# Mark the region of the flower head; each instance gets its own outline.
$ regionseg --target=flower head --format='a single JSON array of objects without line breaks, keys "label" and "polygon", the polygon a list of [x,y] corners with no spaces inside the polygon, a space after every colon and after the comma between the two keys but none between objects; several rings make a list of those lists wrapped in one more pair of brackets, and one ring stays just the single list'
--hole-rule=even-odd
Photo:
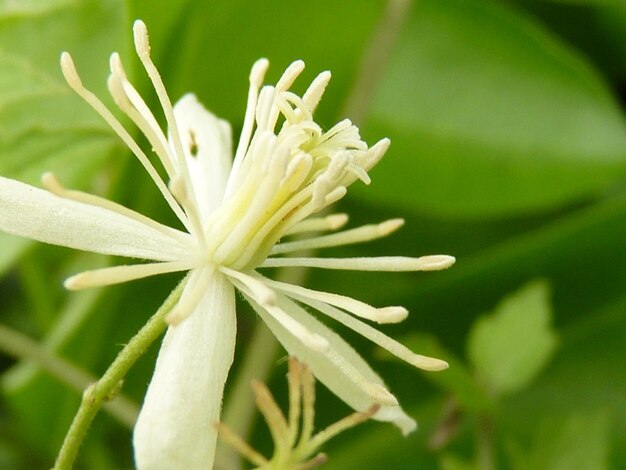
[{"label": "flower head", "polygon": [[360,319],[381,323],[397,323],[409,314],[403,307],[393,306],[378,308],[339,294],[316,291],[268,279],[257,270],[268,267],[303,267],[376,271],[410,271],[447,269],[455,260],[449,256],[358,258],[281,257],[292,252],[368,241],[388,235],[404,223],[397,219],[335,233],[292,241],[281,241],[290,235],[335,231],[347,222],[346,215],[313,216],[345,196],[347,187],[358,179],[369,184],[368,171],[381,159],[390,143],[386,138],[369,148],[354,125],[346,119],[325,132],[312,118],[330,77],[329,71],[319,74],[301,97],[288,90],[305,66],[301,60],[290,65],[275,86],[261,86],[269,61],[260,59],[251,70],[248,102],[240,140],[231,158],[231,126],[206,110],[193,95],[185,95],[173,108],[158,72],[151,59],[146,26],[139,20],[134,25],[136,51],[154,87],[167,122],[167,132],[162,131],[148,106],[127,78],[118,54],[111,55],[108,87],[117,105],[139,128],[150,143],[167,178],[166,184],[150,159],[112,113],[82,83],[69,54],[63,53],[60,64],[68,84],[107,121],[144,167],[185,230],[170,228],[113,202],[92,195],[67,189],[50,173],[41,178],[47,192],[0,176],[0,229],[10,233],[77,249],[149,261],[79,273],[64,283],[70,290],[107,285],[169,272],[191,271],[181,298],[167,318],[169,325],[134,433],[135,458],[139,469],[177,468],[205,468],[213,458],[216,435],[211,426],[218,420],[224,384],[233,358],[235,338],[235,289],[239,290],[291,355],[305,361],[317,378],[356,410],[365,411],[378,404],[374,419],[393,422],[406,434],[416,427],[368,364],[340,337],[302,307],[307,306],[342,323],[416,367],[435,371],[447,367],[445,362],[415,354]]},{"label": "flower head", "polygon": [[367,420],[379,410],[380,405],[376,404],[366,411],[354,413],[328,426],[317,434],[313,434],[315,413],[315,379],[306,365],[291,357],[289,361],[289,372],[287,377],[289,386],[289,407],[288,418],[283,414],[268,388],[261,382],[253,381],[251,385],[255,396],[257,407],[263,415],[274,441],[274,452],[272,458],[268,460],[238,436],[226,424],[218,423],[217,428],[222,439],[245,458],[257,466],[256,470],[287,469],[309,470],[327,462],[327,455],[318,451],[327,442],[339,434]]}]

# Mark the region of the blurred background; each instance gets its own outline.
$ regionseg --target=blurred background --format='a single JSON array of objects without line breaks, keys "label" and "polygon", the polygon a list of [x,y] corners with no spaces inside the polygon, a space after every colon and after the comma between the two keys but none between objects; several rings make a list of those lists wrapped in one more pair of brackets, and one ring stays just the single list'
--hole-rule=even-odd
[{"label": "blurred background", "polygon": [[[328,469],[596,469],[626,468],[626,4],[623,0],[330,0],[300,1],[0,0],[0,174],[36,185],[42,172],[53,170],[66,185],[103,194],[166,223],[175,223],[139,166],[98,116],[69,91],[57,66],[60,52],[70,50],[85,84],[105,99],[109,53],[119,50],[127,70],[149,104],[157,102],[132,52],[131,21],[142,17],[150,30],[153,56],[174,101],[190,90],[239,133],[244,113],[249,68],[258,57],[270,58],[269,84],[295,59],[305,59],[308,68],[294,88],[300,92],[319,71],[330,69],[334,75],[316,118],[325,129],[346,116],[356,121],[368,143],[388,136],[393,144],[384,160],[371,173],[371,187],[355,184],[338,209],[351,215],[350,226],[402,216],[407,226],[388,239],[356,247],[328,250],[328,256],[452,254],[458,264],[442,273],[308,273],[307,286],[354,296],[376,305],[405,305],[412,313],[402,325],[384,327],[385,332],[419,352],[445,358],[452,364],[448,371],[424,374],[393,360],[353,333],[337,328],[369,360],[420,427],[405,440],[393,426],[369,421],[328,444]],[[62,289],[63,278],[82,270],[120,261],[34,243],[0,233],[0,347],[16,331],[38,342],[38,353],[56,355],[95,375],[101,374],[120,349],[162,302],[178,279],[175,275],[71,294]],[[0,469],[49,468],[78,405],[81,394],[49,374],[8,354],[0,356]],[[78,469],[126,469],[132,466],[129,426],[102,411],[82,447]],[[141,402],[156,356],[156,345],[130,372],[123,391],[135,405]],[[348,408],[318,384],[317,425],[319,429],[349,413]],[[242,302],[236,363],[230,375],[236,377],[258,319]],[[281,349],[266,378],[281,404],[286,407],[286,363]],[[251,442],[268,455],[272,442],[259,419]]]}]

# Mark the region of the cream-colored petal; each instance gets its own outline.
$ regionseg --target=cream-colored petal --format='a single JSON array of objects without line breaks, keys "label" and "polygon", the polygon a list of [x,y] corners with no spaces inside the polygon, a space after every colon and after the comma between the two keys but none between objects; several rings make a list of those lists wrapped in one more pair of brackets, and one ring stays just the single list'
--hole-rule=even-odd
[{"label": "cream-colored petal", "polygon": [[234,289],[222,274],[216,271],[210,278],[204,296],[191,315],[178,325],[169,328],[163,341],[152,378],[134,432],[133,439],[136,467],[140,470],[204,470],[212,468],[217,436],[214,425],[219,419],[224,385],[234,356],[236,326]]},{"label": "cream-colored petal", "polygon": [[[162,231],[115,211],[59,197],[48,192],[14,180],[0,177],[0,230],[46,243],[92,252],[159,261],[173,261],[189,259],[193,254],[193,245],[190,236],[182,233],[175,238],[167,232],[172,230],[164,226]],[[186,238],[190,239],[188,246],[180,241]]]},{"label": "cream-colored petal", "polygon": [[232,163],[232,142],[230,125],[225,121],[216,117],[201,104],[193,94],[186,94],[175,104],[174,111],[190,173],[191,179],[202,219],[206,220],[210,214],[223,200],[225,189]]},{"label": "cream-colored petal", "polygon": [[[378,387],[382,394],[387,393],[383,381],[357,352],[337,334],[324,325],[303,309],[283,295],[278,295],[277,304],[292,317],[311,331],[325,338],[331,344],[328,352],[315,352],[305,346],[257,304],[251,302],[254,308],[288,352],[310,367],[316,377],[341,399],[356,410],[364,411],[376,403],[381,404],[381,400],[375,400],[367,389]],[[383,404],[373,418],[381,421],[392,422],[405,434],[411,433],[417,425],[402,409],[398,404]],[[362,379],[366,380],[370,387],[363,386]]]}]

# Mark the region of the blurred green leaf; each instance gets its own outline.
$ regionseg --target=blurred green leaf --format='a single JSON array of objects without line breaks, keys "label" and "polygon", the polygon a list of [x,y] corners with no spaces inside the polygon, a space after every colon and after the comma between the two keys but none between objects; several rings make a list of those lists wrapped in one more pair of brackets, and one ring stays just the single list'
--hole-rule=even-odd
[{"label": "blurred green leaf", "polygon": [[468,355],[480,378],[491,392],[501,395],[517,391],[527,386],[548,362],[556,346],[556,336],[550,325],[552,315],[548,297],[548,286],[542,282],[533,282],[504,300],[496,309],[494,313],[477,321],[471,331],[468,340]]},{"label": "blurred green leaf", "polygon": [[411,349],[421,354],[442,359],[448,362],[449,368],[445,370],[436,372],[423,372],[423,377],[439,386],[447,392],[451,393],[464,411],[473,411],[478,412],[483,411],[491,407],[491,403],[489,399],[477,384],[467,368],[458,358],[444,348],[434,336],[426,334],[412,333],[400,341]]},{"label": "blurred green leaf", "polygon": [[517,470],[548,469],[553,470],[603,470],[608,468],[609,440],[609,423],[608,416],[603,412],[589,413],[580,412],[564,419],[545,419],[537,428],[531,450],[518,451],[512,454],[513,467]]},{"label": "blurred green leaf", "polygon": [[514,10],[494,3],[472,0],[424,0],[417,4],[377,95],[367,129],[379,136],[390,136],[392,144],[388,157],[373,173],[374,189],[365,191],[359,188],[354,192],[364,199],[446,216],[508,216],[549,209],[605,191],[626,176],[626,126],[624,117],[603,81],[589,65],[540,27]]},{"label": "blurred green leaf", "polygon": [[[112,133],[99,117],[72,92],[63,80],[58,63],[62,50],[71,50],[86,85],[104,95],[108,54],[114,50],[124,50],[128,34],[121,0],[71,2],[60,0],[43,2],[3,2],[0,7],[0,175],[36,184],[43,171],[54,171],[66,185],[86,187],[92,180],[88,176],[118,147]],[[0,237],[0,272],[7,268],[27,246],[26,242],[15,240],[2,233]]]},{"label": "blurred green leaf", "polygon": [[439,468],[442,470],[477,470],[477,466],[470,462],[465,461],[454,455],[450,454],[444,454],[439,461]]},{"label": "blurred green leaf", "polygon": [[324,70],[332,70],[333,78],[326,92],[318,114],[323,126],[331,127],[337,118],[339,105],[346,95],[361,57],[363,47],[384,5],[382,0],[363,2],[359,0],[317,0],[314,5],[307,2],[287,2],[280,0],[253,2],[245,0],[214,0],[209,9],[204,2],[190,2],[184,16],[184,22],[174,28],[167,53],[162,55],[160,66],[173,101],[189,91],[197,94],[206,107],[236,126],[242,123],[248,88],[248,77],[252,64],[261,57],[267,57],[271,63],[266,82],[271,83],[281,75],[287,65],[298,58],[306,61],[307,69],[294,85],[294,90],[303,90],[314,76]]}]

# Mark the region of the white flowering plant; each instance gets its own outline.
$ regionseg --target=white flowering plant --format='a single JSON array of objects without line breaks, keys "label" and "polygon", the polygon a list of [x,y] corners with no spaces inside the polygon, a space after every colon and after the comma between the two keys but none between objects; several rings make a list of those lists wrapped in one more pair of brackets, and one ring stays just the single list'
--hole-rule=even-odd
[{"label": "white flowering plant", "polygon": [[[0,1],[0,395],[0,468],[84,468],[242,468],[241,459],[227,441],[258,467],[433,468],[566,467],[569,456],[586,468],[599,468],[622,443],[609,416],[624,408],[619,398],[624,251],[621,188],[626,137],[618,64],[608,65],[620,52],[618,7],[602,3],[584,18],[587,45],[579,45],[560,20],[557,38],[549,16],[560,19],[564,4],[538,9],[475,0],[270,2],[145,2],[141,0]],[[289,398],[282,394],[287,354],[291,358]],[[326,442],[331,431],[365,420],[369,421]],[[295,381],[318,381],[316,397]],[[255,399],[269,426],[260,422],[254,408]],[[441,252],[460,255],[458,266],[445,270],[455,260]],[[604,44],[596,61],[590,44]],[[592,23],[603,25],[601,41]]]}]

